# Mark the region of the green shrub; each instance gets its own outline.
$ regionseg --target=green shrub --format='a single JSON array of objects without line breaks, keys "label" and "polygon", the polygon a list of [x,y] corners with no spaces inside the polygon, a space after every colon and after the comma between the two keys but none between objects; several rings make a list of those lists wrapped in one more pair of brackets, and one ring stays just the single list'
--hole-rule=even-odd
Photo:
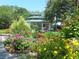
[{"label": "green shrub", "polygon": [[11,17],[10,17],[6,15],[0,15],[0,29],[5,29],[9,28],[10,24],[11,26],[12,21]]},{"label": "green shrub", "polygon": [[45,36],[49,39],[50,39],[61,36],[62,38],[61,33],[62,32],[45,32]]},{"label": "green shrub", "polygon": [[30,24],[29,24],[24,20],[22,16],[21,16],[19,20],[20,21],[14,21],[10,27],[12,35],[13,34],[20,34],[24,36],[28,36],[27,37],[31,36],[31,31]]},{"label": "green shrub", "polygon": [[9,34],[10,33],[10,29],[1,29],[0,32],[0,34]]},{"label": "green shrub", "polygon": [[68,39],[64,40],[66,39],[60,39],[60,38],[56,40],[52,39],[50,40],[49,38],[49,41],[45,43],[41,43],[40,46],[38,43],[34,46],[36,51],[38,51],[38,58],[41,59],[75,59],[79,58],[77,54],[79,54],[79,50],[78,49],[79,45],[79,41],[75,39],[75,40]]},{"label": "green shrub", "polygon": [[63,33],[65,38],[73,38],[71,37],[75,38],[73,37],[78,38],[79,38],[79,15],[76,13],[79,13],[79,12],[75,13],[74,15],[70,16],[71,17],[66,20],[64,20],[64,26],[62,30]]}]

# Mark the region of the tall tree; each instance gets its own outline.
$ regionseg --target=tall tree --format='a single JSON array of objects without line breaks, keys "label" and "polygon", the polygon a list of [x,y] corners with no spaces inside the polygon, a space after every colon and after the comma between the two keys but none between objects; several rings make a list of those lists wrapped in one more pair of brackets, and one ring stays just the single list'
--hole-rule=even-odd
[{"label": "tall tree", "polygon": [[13,6],[0,6],[0,29],[7,28],[9,28],[9,25],[13,22],[11,21],[16,20],[20,17],[18,16],[22,16],[26,19],[30,14],[28,10],[27,12],[27,9],[19,7]]},{"label": "tall tree", "polygon": [[53,20],[53,18],[54,16],[59,17],[61,18],[63,14],[64,15],[65,12],[69,13],[73,13],[76,5],[75,4],[75,0],[49,0],[47,4],[47,6],[45,12],[45,16],[48,21],[52,22]]}]

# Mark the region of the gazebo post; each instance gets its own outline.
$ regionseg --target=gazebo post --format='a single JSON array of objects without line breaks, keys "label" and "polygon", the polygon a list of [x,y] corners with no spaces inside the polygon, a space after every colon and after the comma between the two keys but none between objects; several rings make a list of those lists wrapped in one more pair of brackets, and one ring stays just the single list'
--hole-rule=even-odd
[{"label": "gazebo post", "polygon": [[50,32],[51,24],[51,23],[49,23],[49,30]]},{"label": "gazebo post", "polygon": [[42,31],[44,31],[43,26],[43,21],[41,27],[42,25],[41,29],[42,27]]}]

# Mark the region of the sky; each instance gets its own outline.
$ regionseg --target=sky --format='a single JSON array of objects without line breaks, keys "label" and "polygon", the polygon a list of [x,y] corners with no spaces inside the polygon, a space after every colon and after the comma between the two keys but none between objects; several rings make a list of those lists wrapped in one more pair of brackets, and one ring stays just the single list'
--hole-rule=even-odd
[{"label": "sky", "polygon": [[40,12],[44,11],[47,3],[47,0],[1,0],[0,2],[0,6],[3,5],[9,5],[21,7],[25,8],[30,11],[40,11]]}]

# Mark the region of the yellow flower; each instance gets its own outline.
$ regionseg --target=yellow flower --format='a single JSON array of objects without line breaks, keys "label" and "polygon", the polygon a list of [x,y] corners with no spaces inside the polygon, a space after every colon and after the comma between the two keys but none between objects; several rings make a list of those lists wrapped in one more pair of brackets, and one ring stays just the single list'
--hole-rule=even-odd
[{"label": "yellow flower", "polygon": [[78,46],[79,46],[79,42],[76,40],[74,40],[72,41],[73,45]]},{"label": "yellow flower", "polygon": [[62,49],[60,46],[59,49]]},{"label": "yellow flower", "polygon": [[72,55],[73,49],[69,49],[69,53],[71,53]]},{"label": "yellow flower", "polygon": [[57,55],[58,52],[56,51],[52,51],[50,52],[54,55]]},{"label": "yellow flower", "polygon": [[39,49],[39,52],[41,52],[41,49]]},{"label": "yellow flower", "polygon": [[76,53],[73,53],[73,56],[76,56]]},{"label": "yellow flower", "polygon": [[57,54],[59,52],[55,51],[54,50],[54,54]]},{"label": "yellow flower", "polygon": [[46,48],[44,48],[44,51],[46,51]]},{"label": "yellow flower", "polygon": [[72,55],[70,58],[71,59],[73,59]]},{"label": "yellow flower", "polygon": [[78,52],[79,51],[74,52],[77,54]]},{"label": "yellow flower", "polygon": [[64,59],[66,59],[66,56],[64,56]]},{"label": "yellow flower", "polygon": [[66,50],[67,49],[71,47],[68,45],[65,46]]}]

